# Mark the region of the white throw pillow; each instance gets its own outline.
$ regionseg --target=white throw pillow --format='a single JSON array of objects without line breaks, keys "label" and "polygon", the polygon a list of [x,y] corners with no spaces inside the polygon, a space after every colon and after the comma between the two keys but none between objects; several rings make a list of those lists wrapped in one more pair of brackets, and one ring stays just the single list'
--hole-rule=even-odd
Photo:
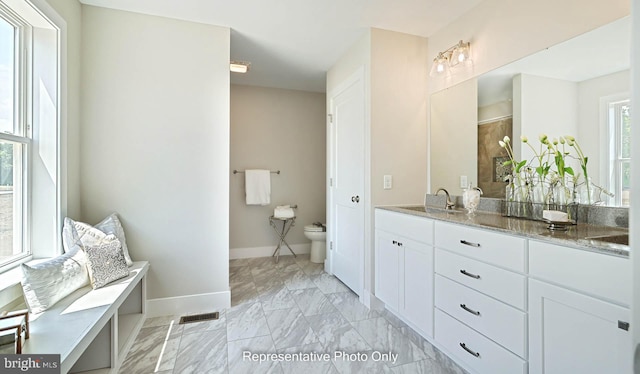
[{"label": "white throw pillow", "polygon": [[30,311],[33,313],[39,313],[48,309],[61,299],[78,289],[87,285],[89,281],[87,269],[87,258],[85,253],[79,246],[75,246],[68,252],[62,255],[47,261],[32,265],[22,264],[23,277],[22,282],[23,292]]},{"label": "white throw pillow", "polygon": [[87,261],[90,280],[93,289],[101,288],[111,282],[129,276],[129,269],[124,256],[121,244],[117,239],[113,241],[95,245],[89,245],[85,247],[85,252],[87,257]]},{"label": "white throw pillow", "polygon": [[64,219],[63,232],[63,245],[64,249],[71,248],[75,245],[80,245],[84,250],[89,245],[94,246],[112,241],[116,237],[122,245],[123,252],[127,265],[131,266],[133,262],[130,257],[125,237],[124,230],[116,214],[114,212],[96,225],[92,226],[86,223],[73,220],[67,217]]},{"label": "white throw pillow", "polygon": [[70,252],[72,248],[77,245],[81,245],[80,239],[74,225],[75,221],[65,216],[63,223],[62,235],[62,239],[63,249],[65,253]]}]

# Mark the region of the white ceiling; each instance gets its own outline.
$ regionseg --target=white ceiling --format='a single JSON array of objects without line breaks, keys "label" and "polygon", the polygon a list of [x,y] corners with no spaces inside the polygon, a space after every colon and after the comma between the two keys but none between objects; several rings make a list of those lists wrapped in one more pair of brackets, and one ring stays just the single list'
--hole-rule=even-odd
[{"label": "white ceiling", "polygon": [[251,71],[245,75],[232,74],[231,83],[324,92],[326,72],[352,44],[364,34],[367,28],[372,27],[428,37],[483,0],[255,0],[79,0],[85,4],[223,26],[231,28],[231,60],[251,61]]}]

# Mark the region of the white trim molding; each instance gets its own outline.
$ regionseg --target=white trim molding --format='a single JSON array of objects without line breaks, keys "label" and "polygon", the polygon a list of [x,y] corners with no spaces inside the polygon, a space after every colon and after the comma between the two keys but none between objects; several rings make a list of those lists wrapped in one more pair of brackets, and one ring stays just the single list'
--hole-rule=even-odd
[{"label": "white trim molding", "polygon": [[170,315],[179,315],[217,311],[224,309],[230,308],[231,300],[231,295],[230,291],[224,291],[211,293],[152,299],[147,300],[146,308],[147,318]]},{"label": "white trim molding", "polygon": [[[267,257],[272,256],[276,246],[266,246],[263,247],[234,248],[230,249],[229,259],[255,258],[256,257]],[[291,244],[291,249],[297,254],[306,254],[310,253],[311,243],[305,243],[303,244]],[[283,256],[287,255],[291,255],[289,250],[284,244],[280,250],[280,255]]]}]

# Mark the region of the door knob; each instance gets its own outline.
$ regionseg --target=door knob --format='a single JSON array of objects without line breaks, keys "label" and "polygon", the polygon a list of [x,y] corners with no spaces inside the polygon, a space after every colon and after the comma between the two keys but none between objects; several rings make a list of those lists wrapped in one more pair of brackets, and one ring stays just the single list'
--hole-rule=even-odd
[{"label": "door knob", "polygon": [[352,202],[359,203],[360,198],[359,197],[357,194],[356,196],[352,196],[351,199]]}]

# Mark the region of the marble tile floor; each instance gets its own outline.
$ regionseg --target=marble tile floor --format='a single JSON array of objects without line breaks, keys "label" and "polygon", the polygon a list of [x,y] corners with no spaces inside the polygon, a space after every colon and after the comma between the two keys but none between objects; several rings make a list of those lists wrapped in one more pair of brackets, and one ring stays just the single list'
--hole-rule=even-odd
[{"label": "marble tile floor", "polygon": [[[323,271],[323,265],[309,262],[309,255],[282,256],[277,264],[272,257],[230,260],[231,309],[221,310],[219,320],[179,325],[179,316],[149,318],[145,322],[119,372],[123,374],[145,374],[258,373],[393,373],[462,374],[467,373],[400,320],[385,310],[372,311],[360,303],[357,296],[336,278]],[[307,360],[266,360],[262,362],[245,356],[249,354],[307,355]],[[388,352],[398,355],[392,360]]]}]

